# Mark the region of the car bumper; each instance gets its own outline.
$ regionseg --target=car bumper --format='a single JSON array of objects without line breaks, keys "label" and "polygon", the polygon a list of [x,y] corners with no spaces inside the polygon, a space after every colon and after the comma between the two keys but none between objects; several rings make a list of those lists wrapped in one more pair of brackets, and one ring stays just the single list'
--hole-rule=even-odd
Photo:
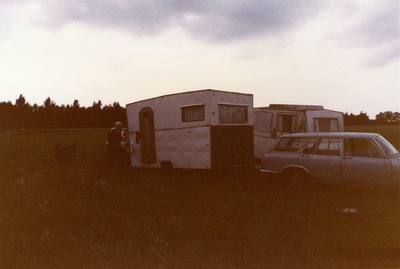
[{"label": "car bumper", "polygon": [[260,172],[267,173],[276,174],[280,174],[280,172],[270,170],[260,169],[259,170]]}]

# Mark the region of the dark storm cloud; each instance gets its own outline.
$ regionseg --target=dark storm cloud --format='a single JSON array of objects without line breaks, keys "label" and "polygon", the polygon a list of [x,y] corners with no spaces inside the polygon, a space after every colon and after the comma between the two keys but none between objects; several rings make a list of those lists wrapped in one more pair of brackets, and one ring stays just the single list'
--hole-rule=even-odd
[{"label": "dark storm cloud", "polygon": [[349,34],[350,35],[358,37],[362,43],[369,45],[374,45],[388,42],[399,41],[400,36],[399,27],[399,0],[380,1],[376,6],[372,13],[366,14],[354,27],[350,29]]},{"label": "dark storm cloud", "polygon": [[254,37],[266,34],[282,33],[314,17],[322,7],[324,1],[281,1],[283,0],[271,1],[248,0],[246,1],[233,1],[228,3],[221,1],[210,8],[207,12],[190,14],[186,19],[182,21],[181,25],[195,35],[202,38],[213,41],[230,41],[243,38]]},{"label": "dark storm cloud", "polygon": [[[0,25],[0,30],[3,34],[7,32],[11,24],[19,18],[19,12],[24,9],[24,4],[36,7],[34,21],[44,27],[52,29],[57,29],[72,23],[79,23],[86,24],[101,28],[115,28],[130,32],[136,35],[155,35],[173,27],[180,27],[199,40],[218,43],[230,42],[268,35],[275,35],[292,31],[301,26],[321,13],[332,15],[331,25],[341,24],[340,30],[333,34],[336,40],[351,47],[369,48],[378,49],[378,53],[366,60],[368,66],[380,66],[385,65],[398,58],[400,54],[399,37],[399,0],[371,1],[358,1],[308,0],[304,1],[294,0],[149,0],[53,0],[49,1],[41,0],[0,0],[0,14],[2,18]],[[335,13],[338,8],[341,12]]]},{"label": "dark storm cloud", "polygon": [[[361,39],[364,43],[374,47],[382,47],[379,53],[367,62],[365,66],[372,67],[379,67],[387,65],[400,57],[400,31],[399,27],[400,23],[399,14],[399,0],[395,0],[393,1],[387,1],[385,5],[381,5],[377,12],[375,17],[369,17],[365,22],[361,24],[360,28],[353,31],[356,33],[361,33]],[[391,5],[388,3],[394,3]]]},{"label": "dark storm cloud", "polygon": [[317,0],[300,1],[296,0],[272,0],[268,1],[262,0],[251,0],[235,1],[217,0],[213,1],[167,0],[140,1],[116,0],[108,1],[73,0],[69,1],[56,1],[42,2],[41,7],[42,22],[49,27],[60,27],[71,22],[82,22],[105,27],[116,27],[129,30],[137,34],[157,34],[172,26],[180,26],[196,37],[214,42],[222,42],[257,36],[267,33],[274,33],[283,32],[302,23],[307,19],[313,18],[324,5],[325,1]]},{"label": "dark storm cloud", "polygon": [[377,52],[368,58],[365,59],[364,63],[366,67],[379,67],[387,65],[400,57],[400,31],[399,27],[400,23],[399,16],[399,0],[387,0],[385,1],[377,1],[375,2],[367,8],[363,5],[357,7],[347,6],[348,10],[353,10],[347,16],[350,18],[356,18],[354,22],[344,27],[340,33],[336,34],[336,38],[348,46],[359,48],[378,48]]}]

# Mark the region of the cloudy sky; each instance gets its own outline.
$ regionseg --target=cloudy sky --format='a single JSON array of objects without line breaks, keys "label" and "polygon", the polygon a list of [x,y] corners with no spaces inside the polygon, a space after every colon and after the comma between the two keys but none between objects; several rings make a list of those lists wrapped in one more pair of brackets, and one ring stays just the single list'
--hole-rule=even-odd
[{"label": "cloudy sky", "polygon": [[72,103],[76,99],[86,108],[99,100],[105,105],[118,102],[122,105],[140,100],[172,93],[204,89],[213,89],[254,94],[254,106],[266,106],[273,103],[322,105],[326,108],[357,114],[363,111],[373,120],[380,111],[400,111],[400,65],[399,0],[391,0],[194,0],[0,0],[0,101],[15,101],[22,93],[30,104],[42,105],[48,96],[59,105]]}]

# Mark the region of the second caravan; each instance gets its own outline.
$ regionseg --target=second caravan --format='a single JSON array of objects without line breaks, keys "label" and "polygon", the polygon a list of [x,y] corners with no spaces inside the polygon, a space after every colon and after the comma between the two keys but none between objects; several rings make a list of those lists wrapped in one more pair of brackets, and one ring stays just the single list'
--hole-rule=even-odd
[{"label": "second caravan", "polygon": [[272,104],[270,106],[264,107],[254,108],[254,155],[256,159],[261,159],[264,154],[269,153],[276,143],[280,135],[285,134],[307,132],[305,133],[316,132],[344,132],[344,126],[343,113],[338,111],[328,110],[322,106],[316,105],[294,105]]},{"label": "second caravan", "polygon": [[253,167],[253,95],[213,90],[200,90],[189,92],[167,95],[132,103],[126,105],[131,152],[131,166],[136,167],[157,167],[195,169],[206,169],[240,167]]}]

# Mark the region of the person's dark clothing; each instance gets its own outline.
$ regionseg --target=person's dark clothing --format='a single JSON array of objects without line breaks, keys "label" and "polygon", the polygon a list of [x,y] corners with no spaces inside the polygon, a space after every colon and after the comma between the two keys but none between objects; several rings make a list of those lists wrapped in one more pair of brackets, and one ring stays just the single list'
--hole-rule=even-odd
[{"label": "person's dark clothing", "polygon": [[122,139],[121,132],[116,129],[117,128],[112,128],[109,133],[108,136],[108,144],[110,148],[119,147],[120,147]]},{"label": "person's dark clothing", "polygon": [[109,133],[107,142],[108,142],[106,153],[107,163],[110,164],[118,164],[122,162],[124,155],[123,156],[124,150],[122,146],[121,148],[121,143],[122,139],[121,132],[116,128],[112,128]]}]

